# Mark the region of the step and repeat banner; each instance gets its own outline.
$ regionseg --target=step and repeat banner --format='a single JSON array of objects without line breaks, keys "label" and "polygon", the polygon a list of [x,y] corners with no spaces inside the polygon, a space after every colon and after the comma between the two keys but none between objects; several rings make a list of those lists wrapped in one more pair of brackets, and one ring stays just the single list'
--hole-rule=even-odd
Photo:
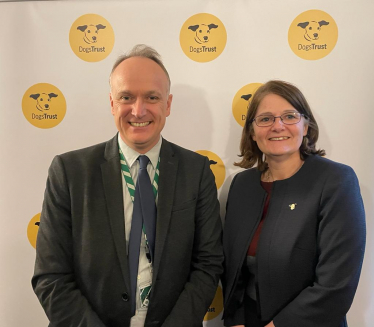
[{"label": "step and repeat banner", "polygon": [[[40,1],[0,2],[0,115],[1,155],[0,166],[1,218],[0,325],[10,327],[28,326],[33,327],[47,326],[48,322],[31,287],[37,234],[48,167],[56,154],[106,141],[115,135],[116,129],[110,110],[108,81],[111,68],[117,57],[141,42],[151,46],[160,53],[171,77],[174,100],[163,134],[166,139],[209,157],[215,176],[223,218],[229,185],[233,176],[240,170],[232,165],[238,160],[239,144],[247,107],[253,94],[261,84],[271,79],[280,79],[296,84],[308,99],[320,127],[319,147],[326,149],[328,158],[351,165],[358,175],[367,214],[367,249],[360,285],[348,317],[349,327],[371,327],[374,320],[374,265],[373,216],[374,212],[373,129],[374,44],[370,22],[374,13],[374,3],[369,0],[347,1],[240,0],[220,1],[129,0],[123,1]],[[216,296],[205,317],[204,326],[222,327],[222,290],[219,286]]]}]

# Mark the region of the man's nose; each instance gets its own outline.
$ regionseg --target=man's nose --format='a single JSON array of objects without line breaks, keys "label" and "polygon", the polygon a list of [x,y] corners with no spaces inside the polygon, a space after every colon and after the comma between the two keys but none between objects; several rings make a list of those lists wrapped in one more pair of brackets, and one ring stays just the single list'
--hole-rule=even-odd
[{"label": "man's nose", "polygon": [[146,113],[145,103],[143,100],[139,99],[138,99],[133,103],[132,108],[132,115],[138,118],[142,118]]}]

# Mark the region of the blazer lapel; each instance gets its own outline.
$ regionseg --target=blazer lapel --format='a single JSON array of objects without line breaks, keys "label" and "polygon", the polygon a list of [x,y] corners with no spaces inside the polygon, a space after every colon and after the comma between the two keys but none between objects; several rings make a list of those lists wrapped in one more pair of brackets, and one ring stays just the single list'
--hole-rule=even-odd
[{"label": "blazer lapel", "polygon": [[160,154],[160,164],[159,185],[158,192],[157,215],[156,237],[155,246],[155,259],[154,266],[153,283],[155,283],[160,263],[165,242],[170,221],[175,191],[176,178],[178,169],[178,160],[173,151],[171,144],[163,138]]},{"label": "blazer lapel", "polygon": [[[232,209],[226,213],[226,217],[230,216],[230,220],[232,220],[229,225],[225,225],[226,232],[224,238],[224,244],[226,244],[225,238],[231,238],[235,241],[231,248],[236,250],[234,251],[230,251],[230,266],[228,269],[235,273],[235,277],[228,282],[227,287],[231,292],[227,297],[226,302],[230,299],[233,294],[234,290],[233,286],[240,271],[247,252],[248,248],[256,230],[257,224],[261,219],[263,207],[266,197],[266,192],[260,184],[261,172],[256,172],[255,176],[250,175],[246,175],[245,179],[241,180],[236,192],[234,199],[230,200]],[[251,213],[251,219],[248,219],[248,213]],[[252,185],[252,187],[247,187],[247,185]]]},{"label": "blazer lapel", "polygon": [[118,148],[118,133],[113,139],[107,142],[104,155],[106,161],[101,165],[101,169],[105,196],[106,198],[107,208],[109,215],[109,220],[118,257],[125,283],[128,289],[130,289],[129,272],[128,261],[127,257],[125,232],[124,215],[123,190],[122,186],[120,160]]}]

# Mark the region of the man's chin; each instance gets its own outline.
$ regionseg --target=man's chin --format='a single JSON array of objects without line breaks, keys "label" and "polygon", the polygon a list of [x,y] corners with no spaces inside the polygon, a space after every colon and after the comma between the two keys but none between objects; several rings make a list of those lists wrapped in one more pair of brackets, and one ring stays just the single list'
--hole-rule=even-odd
[{"label": "man's chin", "polygon": [[147,152],[153,148],[157,143],[157,139],[156,141],[147,139],[140,139],[142,140],[137,139],[139,140],[134,140],[131,145],[129,145],[131,148],[138,152],[143,154]]}]

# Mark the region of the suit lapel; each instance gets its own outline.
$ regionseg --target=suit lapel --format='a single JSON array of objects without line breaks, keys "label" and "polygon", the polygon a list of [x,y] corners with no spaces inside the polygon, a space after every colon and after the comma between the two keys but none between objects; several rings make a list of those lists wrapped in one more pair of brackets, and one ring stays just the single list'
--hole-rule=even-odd
[{"label": "suit lapel", "polygon": [[155,246],[155,260],[154,265],[153,284],[156,280],[156,279],[166,239],[169,226],[174,199],[176,179],[178,168],[178,159],[175,155],[170,143],[163,138],[160,154],[160,169],[158,193],[157,214],[156,239]]},{"label": "suit lapel", "polygon": [[[261,173],[256,171],[255,176],[247,174],[244,180],[240,180],[240,185],[236,186],[236,193],[230,201],[231,210],[227,212],[226,217],[230,218],[230,223],[225,226],[224,241],[224,245],[228,243],[225,238],[235,240],[231,248],[236,250],[234,251],[230,250],[230,261],[228,269],[229,269],[235,274],[235,278],[231,279],[227,285],[227,289],[231,290],[231,292],[227,297],[226,301],[233,296],[234,290],[233,286],[240,271],[246,256],[248,248],[256,230],[257,224],[261,219],[263,207],[266,197],[266,192],[262,187],[260,183]],[[251,216],[251,219],[248,219],[248,212]],[[251,185],[251,187],[246,186]]]},{"label": "suit lapel", "polygon": [[123,192],[121,176],[120,160],[119,156],[117,134],[112,140],[108,141],[106,145],[104,157],[107,160],[101,165],[101,169],[107,208],[109,215],[109,220],[118,257],[122,272],[127,288],[130,289],[129,272],[128,261],[127,257],[125,232],[124,215]]}]

